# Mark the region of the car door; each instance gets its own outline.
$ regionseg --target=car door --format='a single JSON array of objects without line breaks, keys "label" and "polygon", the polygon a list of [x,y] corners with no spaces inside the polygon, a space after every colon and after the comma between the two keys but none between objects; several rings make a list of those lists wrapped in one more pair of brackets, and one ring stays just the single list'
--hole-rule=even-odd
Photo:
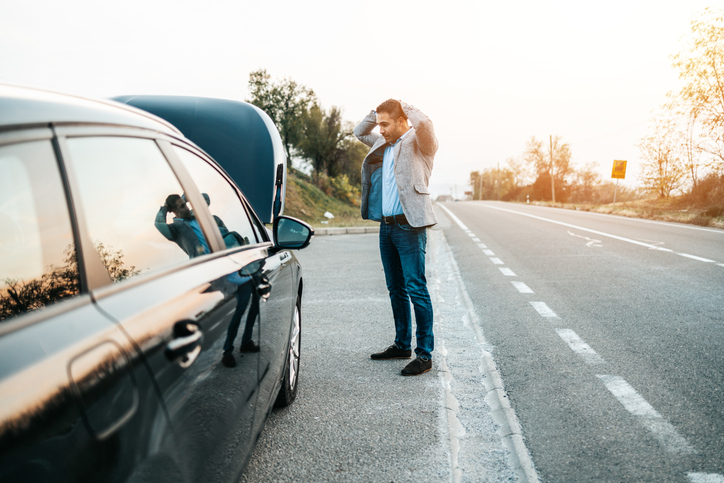
[{"label": "car door", "polygon": [[[174,433],[159,432],[159,440],[153,442],[168,459],[158,463],[167,466],[175,481],[227,481],[241,470],[252,445],[251,430],[258,391],[258,353],[236,354],[237,363],[233,368],[222,364],[229,325],[236,321],[258,340],[259,311],[254,309],[254,272],[240,273],[240,266],[219,251],[220,232],[192,181],[178,164],[172,170],[157,141],[140,137],[90,136],[69,131],[62,145],[74,189],[78,192],[85,228],[104,262],[112,283],[92,288],[92,295],[101,311],[117,322],[134,342],[153,374],[158,392],[164,403]],[[191,211],[191,218],[180,218],[168,210],[169,199]],[[139,468],[139,478],[160,470]],[[233,226],[238,233],[244,228]]]},{"label": "car door", "polygon": [[[66,192],[52,142],[52,131],[48,128],[0,134],[0,315],[0,482],[43,481],[124,481],[133,472],[135,464],[154,458],[152,434],[168,428],[168,420],[157,395],[150,375],[127,335],[94,304],[87,290],[88,280],[85,271],[97,255],[83,253],[76,237]],[[23,141],[6,142],[14,137]]]},{"label": "car door", "polygon": [[[259,329],[260,339],[258,340],[260,381],[255,431],[261,431],[261,425],[273,406],[284,368],[290,336],[291,324],[296,298],[294,291],[294,279],[293,266],[297,262],[289,250],[278,250],[269,243],[253,248],[254,257],[248,250],[231,249],[229,257],[245,267],[259,259],[257,278],[255,282],[260,299],[261,323]],[[263,226],[256,230],[255,220],[237,194],[235,189],[219,170],[203,159],[198,153],[176,146],[174,151],[197,184],[204,195],[209,208],[216,218],[235,221],[235,226],[245,226],[241,235],[244,240],[253,239],[255,234],[263,230]],[[244,246],[248,246],[247,242],[243,242]]]}]

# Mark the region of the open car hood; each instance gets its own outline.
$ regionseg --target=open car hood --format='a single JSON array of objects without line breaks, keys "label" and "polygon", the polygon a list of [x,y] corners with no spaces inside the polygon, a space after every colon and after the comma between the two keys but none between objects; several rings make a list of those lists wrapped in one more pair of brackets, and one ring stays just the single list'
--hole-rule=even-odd
[{"label": "open car hood", "polygon": [[263,223],[271,223],[275,217],[283,213],[286,183],[286,159],[281,138],[273,122],[264,111],[246,102],[210,98],[178,96],[130,95],[114,97],[113,100],[147,111],[173,124],[189,139],[205,151],[221,166],[240,188],[253,207]]}]

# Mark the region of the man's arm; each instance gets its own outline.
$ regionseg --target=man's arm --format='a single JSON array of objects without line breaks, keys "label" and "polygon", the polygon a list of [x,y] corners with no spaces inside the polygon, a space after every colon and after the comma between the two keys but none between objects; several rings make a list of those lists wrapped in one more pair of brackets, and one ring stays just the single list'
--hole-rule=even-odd
[{"label": "man's arm", "polygon": [[415,134],[420,150],[425,154],[431,156],[435,154],[438,148],[438,142],[434,132],[432,121],[420,110],[412,106],[401,101],[402,110],[408,118],[410,122],[415,129]]},{"label": "man's arm", "polygon": [[166,238],[171,241],[174,241],[174,237],[171,230],[170,226],[167,224],[166,220],[168,209],[165,205],[160,208],[157,214],[155,220],[155,226],[158,231]]},{"label": "man's arm", "polygon": [[381,137],[381,135],[372,132],[376,125],[376,114],[374,110],[372,110],[354,129],[354,133],[358,140],[371,148]]}]

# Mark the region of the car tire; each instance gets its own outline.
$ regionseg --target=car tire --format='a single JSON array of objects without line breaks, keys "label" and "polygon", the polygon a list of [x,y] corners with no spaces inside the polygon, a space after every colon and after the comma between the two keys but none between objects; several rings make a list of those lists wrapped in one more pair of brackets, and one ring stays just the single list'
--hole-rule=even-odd
[{"label": "car tire", "polygon": [[289,406],[295,400],[298,390],[298,380],[300,364],[301,330],[301,305],[299,299],[295,305],[286,360],[281,382],[281,387],[274,406],[278,408]]}]

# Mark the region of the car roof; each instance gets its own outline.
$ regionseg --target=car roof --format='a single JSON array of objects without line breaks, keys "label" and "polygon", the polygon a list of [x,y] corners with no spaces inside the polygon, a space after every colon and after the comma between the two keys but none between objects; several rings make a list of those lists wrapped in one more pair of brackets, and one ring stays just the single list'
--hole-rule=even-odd
[{"label": "car roof", "polygon": [[174,136],[181,135],[180,131],[170,123],[147,112],[119,103],[111,101],[91,99],[39,89],[4,84],[0,84],[0,129],[15,127],[46,126],[50,124],[96,124],[128,126],[159,131]]}]

